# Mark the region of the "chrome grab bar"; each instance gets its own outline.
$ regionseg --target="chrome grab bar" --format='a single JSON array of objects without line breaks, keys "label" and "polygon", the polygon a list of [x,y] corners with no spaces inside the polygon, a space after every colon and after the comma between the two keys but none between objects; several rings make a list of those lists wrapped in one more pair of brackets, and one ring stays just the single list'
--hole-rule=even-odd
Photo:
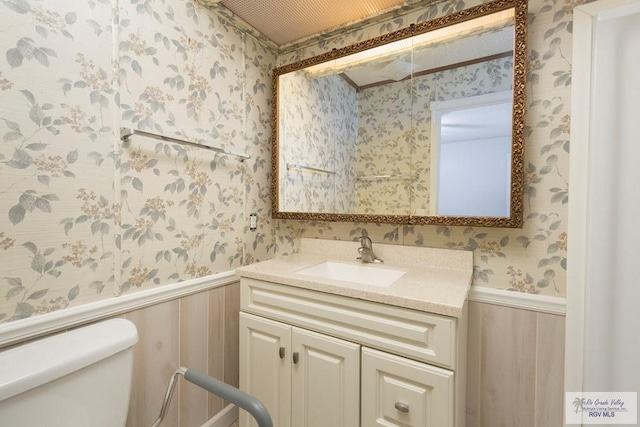
[{"label": "chrome grab bar", "polygon": [[165,416],[175,388],[177,377],[182,374],[186,380],[234,404],[250,413],[258,423],[258,427],[273,427],[272,421],[266,407],[256,398],[238,389],[219,380],[213,378],[196,370],[180,367],[172,374],[164,399],[159,416],[151,427],[158,427],[161,423]]}]

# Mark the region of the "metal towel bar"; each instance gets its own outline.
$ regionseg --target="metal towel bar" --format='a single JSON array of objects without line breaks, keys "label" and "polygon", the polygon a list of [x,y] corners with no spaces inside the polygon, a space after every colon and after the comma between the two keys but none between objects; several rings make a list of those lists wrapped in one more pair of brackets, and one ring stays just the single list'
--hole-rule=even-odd
[{"label": "metal towel bar", "polygon": [[235,156],[240,158],[240,162],[251,158],[251,156],[246,154],[234,152],[215,147],[196,143],[189,141],[148,132],[129,128],[121,128],[120,133],[120,139],[123,141],[127,140],[130,136],[139,135],[154,138],[167,142],[171,142],[200,148],[209,150],[224,154]]},{"label": "metal towel bar", "polygon": [[413,179],[413,176],[409,174],[384,174],[382,175],[359,176],[356,179],[360,181],[370,181],[390,179]]},{"label": "metal towel bar", "polygon": [[232,386],[192,369],[181,367],[172,373],[159,416],[151,427],[158,427],[161,423],[165,416],[174,391],[177,377],[182,374],[186,380],[226,400],[231,402],[250,413],[258,423],[258,427],[273,427],[272,421],[268,412],[264,405],[256,398]]},{"label": "metal towel bar", "polygon": [[301,169],[324,173],[332,175],[336,174],[336,172],[331,170],[313,167],[301,164],[291,163],[287,163],[287,168],[288,170],[293,169]]}]

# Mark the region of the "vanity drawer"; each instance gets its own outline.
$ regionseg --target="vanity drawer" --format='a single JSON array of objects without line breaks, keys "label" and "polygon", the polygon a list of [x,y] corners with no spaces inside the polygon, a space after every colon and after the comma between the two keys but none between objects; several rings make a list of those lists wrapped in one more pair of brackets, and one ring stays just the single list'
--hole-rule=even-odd
[{"label": "vanity drawer", "polygon": [[241,278],[241,310],[247,312],[348,340],[365,345],[445,367],[455,370],[456,319],[424,312],[315,291],[248,278]]},{"label": "vanity drawer", "polygon": [[361,364],[361,410],[363,426],[387,426],[453,427],[454,415],[453,393],[454,387],[454,372],[372,349],[363,348]]}]

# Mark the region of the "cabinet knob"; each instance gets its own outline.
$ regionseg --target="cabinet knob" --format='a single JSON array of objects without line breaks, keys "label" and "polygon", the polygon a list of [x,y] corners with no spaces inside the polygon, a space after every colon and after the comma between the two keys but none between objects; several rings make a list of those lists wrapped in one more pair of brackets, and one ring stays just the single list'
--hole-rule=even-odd
[{"label": "cabinet knob", "polygon": [[284,359],[285,355],[285,347],[280,347],[279,350],[279,355],[280,359]]},{"label": "cabinet knob", "polygon": [[298,363],[299,359],[299,354],[298,352],[294,352],[293,355],[293,363],[296,364]]},{"label": "cabinet knob", "polygon": [[401,402],[396,402],[394,406],[397,410],[404,413],[408,413],[409,411],[409,405]]}]

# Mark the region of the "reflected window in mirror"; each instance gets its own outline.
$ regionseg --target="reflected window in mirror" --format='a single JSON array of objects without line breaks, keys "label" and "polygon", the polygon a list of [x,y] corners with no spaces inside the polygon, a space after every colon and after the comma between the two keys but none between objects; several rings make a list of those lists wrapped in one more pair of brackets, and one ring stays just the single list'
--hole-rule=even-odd
[{"label": "reflected window in mirror", "polygon": [[431,207],[430,211],[437,215],[454,216],[469,216],[504,217],[509,215],[510,204],[511,156],[511,119],[512,103],[511,90],[487,94],[431,103],[432,125],[432,148],[431,185],[433,189],[430,201]]}]

